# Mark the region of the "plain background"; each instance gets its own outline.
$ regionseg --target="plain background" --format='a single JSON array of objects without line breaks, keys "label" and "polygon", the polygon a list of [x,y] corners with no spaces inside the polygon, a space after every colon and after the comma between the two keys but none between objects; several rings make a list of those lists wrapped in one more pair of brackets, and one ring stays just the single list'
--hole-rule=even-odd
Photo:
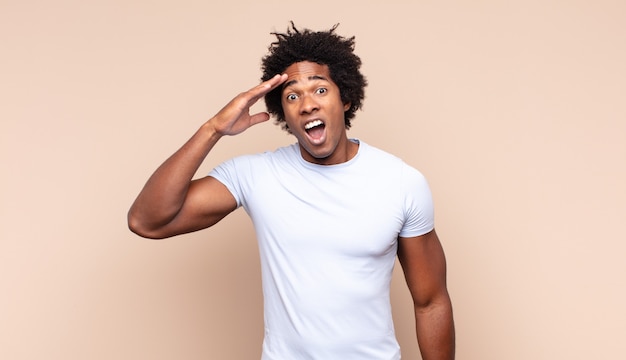
[{"label": "plain background", "polygon": [[[250,222],[241,209],[211,229],[163,241],[144,240],[128,232],[125,218],[128,207],[152,171],[234,95],[258,84],[260,59],[274,38],[269,32],[286,30],[291,19],[300,27],[324,30],[339,22],[338,34],[355,37],[368,83],[364,110],[358,113],[349,134],[395,154],[422,171],[430,181],[436,204],[436,225],[448,258],[449,286],[455,308],[458,359],[616,359],[626,354],[626,230],[626,4],[622,1],[319,1],[315,2],[245,1],[241,2],[116,0],[0,1],[0,359],[259,359],[262,336],[262,303],[257,248]],[[200,177],[221,161],[239,154],[270,150],[294,140],[270,121],[219,144],[198,173]],[[418,359],[410,298],[400,271],[395,271],[392,294],[398,336],[406,359]]]}]

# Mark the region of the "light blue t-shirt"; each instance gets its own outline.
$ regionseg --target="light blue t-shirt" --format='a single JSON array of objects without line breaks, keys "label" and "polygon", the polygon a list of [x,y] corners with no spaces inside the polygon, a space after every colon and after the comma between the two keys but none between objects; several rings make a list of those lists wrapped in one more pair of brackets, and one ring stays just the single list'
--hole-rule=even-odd
[{"label": "light blue t-shirt", "polygon": [[427,182],[422,174],[396,157],[356,139],[359,144],[358,154],[347,162],[335,165],[316,165],[303,160],[297,143],[275,151],[238,157],[225,162],[209,173],[225,185],[252,219],[256,232],[260,251],[264,299],[265,331],[262,360],[297,360],[301,359],[338,360],[354,359],[391,360],[400,359],[400,349],[395,337],[389,297],[391,277],[397,250],[397,238],[423,235],[434,228],[432,197]]}]

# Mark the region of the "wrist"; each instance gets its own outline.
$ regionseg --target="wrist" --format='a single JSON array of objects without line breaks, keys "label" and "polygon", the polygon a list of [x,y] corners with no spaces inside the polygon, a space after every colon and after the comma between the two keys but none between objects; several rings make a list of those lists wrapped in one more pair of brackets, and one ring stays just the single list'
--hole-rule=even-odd
[{"label": "wrist", "polygon": [[216,128],[213,123],[213,118],[211,118],[211,119],[204,123],[199,130],[208,141],[210,141],[214,142],[220,139],[223,135]]}]

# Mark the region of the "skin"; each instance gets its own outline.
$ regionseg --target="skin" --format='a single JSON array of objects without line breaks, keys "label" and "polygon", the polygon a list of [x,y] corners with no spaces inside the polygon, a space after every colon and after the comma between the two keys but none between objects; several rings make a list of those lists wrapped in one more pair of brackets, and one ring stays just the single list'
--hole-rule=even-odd
[{"label": "skin", "polygon": [[[331,165],[345,162],[353,158],[358,150],[358,144],[348,140],[343,113],[351,106],[341,101],[339,89],[330,76],[327,66],[309,62],[298,62],[288,67],[285,72],[238,95],[214,116],[202,125],[190,139],[158,168],[148,180],[129,210],[128,217],[129,228],[138,235],[149,238],[161,239],[210,227],[236,209],[237,205],[233,196],[223,184],[209,176],[197,179],[192,179],[202,162],[222,137],[240,134],[252,126],[269,120],[269,115],[265,112],[250,114],[250,107],[271,90],[282,85],[282,104],[288,128],[298,141],[302,156],[306,161],[322,165]],[[398,239],[398,255],[414,304],[417,335],[423,360],[441,360],[454,359],[454,329],[450,299],[446,287],[446,268],[444,252],[434,230],[422,236]],[[305,131],[305,125],[313,120],[321,120],[325,125],[321,137],[312,137]]]},{"label": "skin", "polygon": [[[350,108],[350,103],[343,104],[340,97],[340,90],[332,80],[327,66],[305,61],[293,64],[284,71],[287,77],[282,93],[282,105],[288,127],[298,141],[303,158],[310,162],[323,165],[329,165],[343,163],[355,156],[358,150],[358,145],[348,140],[345,125],[344,112]],[[321,120],[324,124],[324,132],[321,139],[312,139],[305,130],[305,125],[313,120]]]},{"label": "skin", "polygon": [[287,79],[287,75],[276,75],[275,77],[237,96],[232,100],[213,117],[203,124],[189,140],[157,169],[148,180],[129,210],[128,223],[130,230],[145,238],[161,239],[210,227],[236,209],[236,201],[225,186],[213,178],[209,176],[194,180],[192,178],[210,151],[222,137],[236,135],[257,124],[269,120],[269,114],[265,112],[250,114],[250,107],[267,93],[281,84]]},{"label": "skin", "polygon": [[422,359],[452,360],[455,356],[455,333],[451,301],[447,290],[446,279],[446,264],[444,252],[435,230],[421,236],[406,238],[398,237],[398,258],[402,267],[409,290],[413,299],[416,328],[416,332]]}]

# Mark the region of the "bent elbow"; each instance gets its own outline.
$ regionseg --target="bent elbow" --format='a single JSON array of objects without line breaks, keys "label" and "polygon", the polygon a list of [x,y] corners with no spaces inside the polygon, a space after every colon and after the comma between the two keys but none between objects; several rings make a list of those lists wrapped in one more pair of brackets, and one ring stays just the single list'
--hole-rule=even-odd
[{"label": "bent elbow", "polygon": [[157,240],[167,237],[151,228],[143,221],[131,212],[129,212],[127,218],[127,224],[130,231],[139,236],[144,238]]}]

